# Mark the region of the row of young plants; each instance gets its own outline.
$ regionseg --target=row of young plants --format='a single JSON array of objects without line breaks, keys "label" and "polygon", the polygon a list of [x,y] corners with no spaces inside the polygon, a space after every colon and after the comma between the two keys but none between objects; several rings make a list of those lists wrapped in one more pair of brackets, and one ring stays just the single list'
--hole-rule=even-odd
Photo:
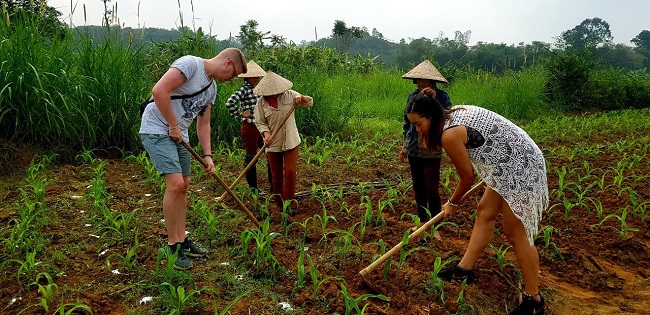
[{"label": "row of young plants", "polygon": [[11,270],[20,291],[4,307],[2,312],[16,303],[22,304],[22,296],[31,292],[36,294],[35,301],[24,301],[26,306],[18,312],[41,312],[47,314],[71,314],[75,312],[86,311],[92,313],[92,309],[82,301],[69,302],[61,292],[52,275],[57,275],[62,272],[54,262],[64,260],[60,255],[52,255],[49,262],[45,259],[48,255],[46,247],[49,241],[41,231],[45,228],[53,224],[51,219],[52,211],[46,207],[46,187],[52,183],[46,178],[55,156],[47,155],[41,157],[38,162],[34,158],[26,171],[26,175],[19,190],[18,202],[15,206],[15,215],[12,216],[3,232],[3,250],[0,255],[0,270]]},{"label": "row of young plants", "polygon": [[[324,258],[348,260],[361,258],[365,249],[371,249],[373,259],[386,252],[387,242],[366,237],[369,229],[382,230],[386,228],[387,217],[396,215],[395,208],[406,203],[410,182],[407,178],[387,178],[378,199],[369,197],[375,188],[364,183],[357,183],[352,195],[340,186],[333,188],[314,183],[309,199],[322,206],[301,222],[291,220],[291,203],[279,209],[281,218],[273,221],[271,199],[250,195],[242,185],[236,191],[265,221],[263,228],[238,231],[232,228],[244,219],[235,210],[216,211],[216,205],[197,191],[192,193],[190,200],[195,231],[212,246],[223,246],[235,240],[230,256],[236,270],[251,276],[254,285],[275,283],[287,277],[294,279],[293,295],[307,291],[326,309],[330,299],[344,301],[346,313],[363,313],[371,296],[355,295],[346,282],[335,274],[325,273],[320,264]],[[623,239],[634,236],[635,230],[647,221],[647,201],[640,190],[647,179],[649,141],[642,131],[650,129],[642,111],[624,111],[591,117],[575,117],[533,122],[523,127],[538,141],[549,161],[548,170],[552,185],[551,204],[545,216],[550,223],[560,220],[579,223],[585,218],[593,232],[614,232]],[[89,185],[87,194],[83,199],[84,219],[99,246],[107,251],[105,257],[106,270],[130,283],[138,283],[138,292],[154,296],[156,308],[172,313],[201,306],[206,299],[214,302],[215,313],[224,313],[217,308],[226,304],[216,296],[221,288],[211,285],[197,286],[192,274],[173,271],[163,250],[158,252],[154,269],[143,268],[142,252],[159,245],[139,243],[141,211],[119,212],[111,210],[112,196],[108,193],[105,166],[109,161],[95,158],[90,150],[78,156]],[[70,303],[57,297],[60,254],[53,255],[52,261],[45,259],[48,241],[39,230],[57,216],[45,206],[47,181],[45,173],[53,158],[47,157],[30,166],[8,230],[4,230],[5,244],[2,257],[2,271],[16,265],[16,279],[27,292],[39,292],[35,300],[26,302],[45,309],[91,309],[84,302]],[[310,172],[333,165],[346,165],[351,155],[357,160],[346,171],[354,173],[397,154],[401,141],[393,132],[385,131],[371,135],[310,137],[303,143],[300,163]],[[165,183],[152,167],[144,154],[129,155],[126,160],[136,164],[143,175],[143,185],[154,187],[153,192],[161,197]],[[421,252],[433,251],[432,247],[411,245],[405,233],[403,251],[386,264],[382,273],[385,278],[392,271],[408,270],[408,258]],[[240,169],[243,153],[233,145],[216,148],[220,173]],[[273,254],[273,246],[282,237],[298,244],[296,264],[280,263]],[[435,261],[435,269],[428,277],[427,289],[442,301],[448,301],[444,285],[436,275],[438,270],[458,257]],[[551,224],[544,224],[538,236],[546,248],[552,248],[558,254],[550,259],[562,259],[562,246],[556,230]],[[501,271],[514,269],[507,247],[493,245],[491,255]],[[442,191],[448,194],[456,181],[453,170],[447,166],[442,173]],[[320,289],[330,281],[339,282],[340,294],[337,298],[319,296]],[[622,205],[617,209],[602,209],[600,197],[612,195],[620,197]],[[240,289],[224,297],[231,306],[251,292]],[[210,180],[195,163],[194,176],[204,186]],[[467,310],[475,307],[466,303],[464,286],[455,300]],[[625,129],[635,136],[621,139],[607,139],[607,133],[623,134]],[[418,225],[416,216],[405,213],[399,219],[411,225]],[[304,248],[316,246],[323,248],[317,259]],[[432,233],[446,225],[437,225],[425,237],[436,244]],[[517,275],[513,279],[504,272],[504,279],[517,284]],[[612,162],[606,158],[611,155],[623,157]],[[566,126],[571,126],[573,133],[565,133]],[[598,167],[592,166],[602,160],[607,160]],[[229,278],[225,283],[240,282]],[[555,144],[556,139],[567,143]]]}]

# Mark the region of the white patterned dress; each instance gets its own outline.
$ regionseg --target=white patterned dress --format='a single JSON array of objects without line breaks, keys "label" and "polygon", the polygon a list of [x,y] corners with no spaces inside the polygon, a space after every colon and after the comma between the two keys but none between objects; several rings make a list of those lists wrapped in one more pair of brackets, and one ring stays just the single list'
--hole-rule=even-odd
[{"label": "white patterned dress", "polygon": [[542,213],[548,207],[549,199],[545,162],[542,152],[524,130],[498,114],[480,107],[468,105],[461,105],[453,107],[463,109],[454,111],[444,125],[445,130],[454,126],[468,126],[478,131],[485,139],[484,144],[476,148],[468,149],[470,160],[476,172],[489,187],[501,195],[508,203],[515,215],[524,225],[529,241],[532,245]]}]

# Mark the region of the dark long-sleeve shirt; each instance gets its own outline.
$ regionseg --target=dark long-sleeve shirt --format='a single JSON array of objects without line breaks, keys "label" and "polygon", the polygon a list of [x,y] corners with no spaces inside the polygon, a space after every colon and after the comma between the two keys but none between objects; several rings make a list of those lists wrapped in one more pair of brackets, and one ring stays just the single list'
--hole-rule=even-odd
[{"label": "dark long-sleeve shirt", "polygon": [[[226,102],[225,106],[229,109],[231,116],[236,118],[240,118],[244,121],[251,123],[255,122],[254,112],[255,106],[257,102],[258,97],[253,92],[254,86],[248,82],[245,82]],[[245,118],[241,117],[241,113],[245,111],[249,111],[251,115]],[[238,102],[240,105],[236,106]]]}]

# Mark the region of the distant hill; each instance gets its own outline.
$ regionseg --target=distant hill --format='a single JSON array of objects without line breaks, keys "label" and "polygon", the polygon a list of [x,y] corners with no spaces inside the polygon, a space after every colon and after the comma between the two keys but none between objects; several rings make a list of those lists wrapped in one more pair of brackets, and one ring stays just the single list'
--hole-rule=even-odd
[{"label": "distant hill", "polygon": [[[394,65],[396,53],[399,48],[399,44],[377,37],[366,34],[361,38],[352,40],[349,47],[345,51],[351,55],[355,55],[359,54],[364,57],[377,57],[376,61],[389,65]],[[336,48],[335,40],[330,37],[328,37],[307,43],[310,45],[331,47],[332,48]]]},{"label": "distant hill", "polygon": [[[167,41],[173,41],[179,39],[181,36],[181,30],[177,29],[167,30],[169,29],[155,28],[136,29],[129,27],[122,28],[117,26],[112,26],[110,30],[112,36],[117,36],[123,44],[127,45],[130,43],[140,44],[157,43]],[[78,26],[70,30],[77,40],[82,36],[88,36],[98,43],[103,41],[107,33],[106,27],[92,25],[88,26]],[[218,43],[229,48],[231,41],[227,40],[217,40]],[[240,46],[233,37],[232,42],[235,43],[231,46],[236,47]]]}]

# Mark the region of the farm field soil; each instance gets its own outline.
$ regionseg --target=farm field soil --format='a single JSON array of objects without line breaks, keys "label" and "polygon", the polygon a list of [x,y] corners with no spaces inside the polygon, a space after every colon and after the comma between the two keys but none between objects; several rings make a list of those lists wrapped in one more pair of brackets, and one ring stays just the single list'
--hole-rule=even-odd
[{"label": "farm field soil", "polygon": [[[343,195],[329,204],[307,195],[299,199],[296,213],[287,219],[300,224],[315,215],[323,216],[323,208],[337,219],[328,223],[325,236],[313,225],[302,240],[303,229],[297,224],[284,226],[278,209],[271,207],[270,230],[280,233],[272,242],[273,255],[287,271],[274,283],[258,278],[252,273],[246,275],[253,290],[230,308],[229,314],[319,314],[346,313],[341,282],[354,298],[370,292],[362,283],[357,273],[372,262],[379,249],[375,242],[382,240],[388,248],[402,241],[403,233],[414,225],[404,213],[415,213],[412,188],[395,198],[386,187],[349,184],[361,182],[387,183],[396,187],[410,178],[408,164],[398,163],[396,146],[390,149],[391,156],[378,157],[354,167],[348,167],[344,159],[330,158],[322,166],[307,165],[303,152],[299,161],[298,192],[311,191],[313,184],[341,184]],[[94,231],[89,193],[92,174],[91,165],[83,164],[51,166],[46,175],[48,182],[45,201],[51,221],[41,228],[46,243],[37,259],[53,266],[50,272],[59,289],[59,299],[67,302],[84,301],[97,314],[155,314],[161,311],[150,303],[141,303],[142,297],[159,295],[158,291],[140,285],[154,282],[150,276],[154,269],[158,250],[166,241],[159,188],[148,183],[142,166],[131,160],[103,159],[110,210],[119,213],[129,213],[137,208],[138,242],[145,245],[137,253],[138,268],[132,271],[111,272],[122,268],[119,259],[109,258],[111,254],[123,254],[128,246]],[[536,242],[539,251],[541,291],[546,300],[547,314],[649,314],[650,308],[650,220],[628,215],[627,224],[639,231],[620,234],[621,223],[613,217],[601,224],[592,208],[577,206],[569,211],[562,205],[564,198],[575,198],[576,191],[567,190],[562,197],[552,194],[551,209],[545,213],[539,228],[552,225],[551,244],[547,247],[540,235]],[[507,253],[506,265],[500,268],[494,251],[487,248],[475,266],[479,281],[464,288],[465,303],[456,303],[463,286],[457,283],[444,284],[444,304],[439,294],[432,290],[429,277],[435,258],[462,257],[473,226],[472,213],[480,198],[482,191],[464,202],[461,209],[453,219],[458,228],[448,225],[440,229],[442,239],[420,239],[407,247],[424,246],[431,250],[418,250],[408,256],[403,267],[379,268],[366,277],[383,290],[391,301],[368,298],[366,314],[444,314],[465,313],[502,314],[513,308],[519,295],[518,267],[511,248]],[[227,201],[227,219],[219,223],[228,231],[223,239],[208,242],[199,237],[196,241],[209,247],[210,256],[196,260],[189,274],[194,278],[196,288],[215,287],[222,297],[238,284],[223,280],[223,274],[236,274],[234,267],[228,267],[237,257],[228,254],[240,241],[240,233],[253,227],[232,201]],[[605,177],[606,184],[612,184],[611,169],[630,155],[603,144],[600,152],[594,156],[569,157],[552,153],[548,148],[562,144],[540,143],[549,163],[549,190],[557,191],[559,178],[555,168],[579,168],[588,160],[596,178]],[[40,295],[36,289],[24,284],[33,280],[17,279],[18,264],[8,262],[0,271],[0,314],[14,314],[38,302]],[[347,231],[364,216],[363,196],[367,196],[373,206],[392,198],[394,210],[384,210],[385,228],[380,224],[368,228],[361,244],[348,251],[341,251],[341,231]],[[3,177],[0,187],[1,205],[0,222],[5,230],[11,228],[16,206],[21,202],[18,187],[22,187],[24,176]],[[346,281],[327,280],[314,297],[310,281],[306,279],[305,288],[293,289],[297,278],[296,266],[301,246],[307,247],[306,252],[322,276],[338,276]],[[193,198],[206,201],[217,212],[226,212],[215,200],[223,191],[212,178],[200,175],[194,170],[190,187]],[[594,188],[588,196],[600,201],[605,212],[612,213],[631,205],[627,194],[611,186],[602,190]],[[215,293],[205,291],[196,296],[201,303],[186,309],[182,314],[213,314],[215,307],[221,311],[232,298],[217,298]],[[635,182],[632,176],[626,176],[621,185],[634,191],[639,202],[650,201],[650,189],[647,179]],[[217,161],[227,165],[219,172],[229,183],[239,171],[240,162]],[[635,169],[635,174],[650,174],[646,155]],[[492,242],[496,248],[507,248],[505,236],[497,234]],[[259,209],[250,198],[244,198],[246,205],[262,221]],[[190,208],[188,223],[189,231],[200,224]],[[260,169],[266,168],[263,161],[258,171],[262,189],[269,188]],[[31,307],[23,314],[42,314],[42,308]],[[288,302],[295,311],[284,311],[278,302]],[[446,156],[443,160],[443,170],[452,166]],[[5,248],[0,253],[4,261],[10,255]],[[442,200],[446,200],[450,193],[441,188]],[[455,187],[455,179],[452,175],[449,187]],[[348,215],[341,211],[342,205],[347,205]],[[502,231],[499,218],[496,229]]]}]

